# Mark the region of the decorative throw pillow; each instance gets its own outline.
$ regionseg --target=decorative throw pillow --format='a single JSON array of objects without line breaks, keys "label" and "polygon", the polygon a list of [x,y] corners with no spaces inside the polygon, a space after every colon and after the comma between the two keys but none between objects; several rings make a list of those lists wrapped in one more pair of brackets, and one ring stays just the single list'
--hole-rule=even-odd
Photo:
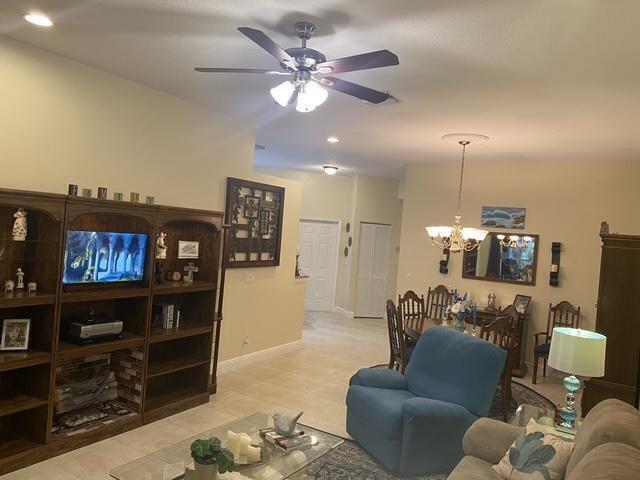
[{"label": "decorative throw pillow", "polygon": [[563,440],[553,435],[545,435],[535,420],[531,419],[527,425],[526,430],[511,446],[501,461],[492,467],[502,478],[509,480],[564,480],[566,468],[574,448],[574,444]]}]

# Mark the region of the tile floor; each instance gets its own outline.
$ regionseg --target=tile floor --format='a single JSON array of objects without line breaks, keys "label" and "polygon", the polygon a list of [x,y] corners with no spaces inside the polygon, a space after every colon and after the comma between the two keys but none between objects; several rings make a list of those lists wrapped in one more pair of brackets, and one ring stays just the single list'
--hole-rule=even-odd
[{"label": "tile floor", "polygon": [[[303,423],[346,437],[344,400],[349,379],[358,368],[388,362],[386,323],[382,320],[370,319],[345,319],[335,314],[313,313],[306,315],[302,349],[298,350],[219,376],[219,388],[208,404],[190,410],[1,477],[1,480],[30,480],[44,478],[48,480],[104,480],[110,478],[108,472],[113,468],[208,429],[256,411],[277,412],[291,414],[304,410]],[[533,388],[558,404],[564,399],[560,378],[551,376],[546,378]],[[524,379],[524,383],[530,384],[530,376]]]}]

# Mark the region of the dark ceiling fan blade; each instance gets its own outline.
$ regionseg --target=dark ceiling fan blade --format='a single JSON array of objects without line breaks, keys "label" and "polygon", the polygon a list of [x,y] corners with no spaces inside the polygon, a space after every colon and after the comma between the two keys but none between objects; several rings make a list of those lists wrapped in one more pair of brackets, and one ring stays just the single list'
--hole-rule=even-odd
[{"label": "dark ceiling fan blade", "polygon": [[218,68],[198,67],[194,69],[199,72],[210,73],[246,73],[253,74],[276,75],[290,75],[290,73],[283,71],[260,69],[238,68]]},{"label": "dark ceiling fan blade", "polygon": [[324,86],[332,90],[352,96],[373,104],[378,104],[383,102],[390,98],[390,94],[379,91],[357,84],[334,77],[325,77],[318,81]]},{"label": "dark ceiling fan blade", "polygon": [[257,44],[278,60],[281,63],[283,63],[292,69],[297,71],[297,64],[293,57],[292,57],[283,49],[278,45],[268,36],[263,32],[259,30],[247,27],[238,27],[238,30]]},{"label": "dark ceiling fan blade", "polygon": [[336,74],[354,71],[370,69],[391,66],[400,64],[397,56],[388,50],[380,50],[363,54],[326,61],[316,65],[316,70],[320,72],[327,71],[327,73]]}]

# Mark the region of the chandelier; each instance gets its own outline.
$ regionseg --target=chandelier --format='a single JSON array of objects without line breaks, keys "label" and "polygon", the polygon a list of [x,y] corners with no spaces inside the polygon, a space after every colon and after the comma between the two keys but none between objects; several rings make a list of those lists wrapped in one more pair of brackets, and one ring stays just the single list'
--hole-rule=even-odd
[{"label": "chandelier", "polygon": [[442,136],[443,140],[450,141],[455,141],[462,146],[462,156],[459,187],[457,210],[454,220],[453,226],[429,226],[425,228],[431,240],[432,245],[441,249],[447,249],[452,253],[456,253],[464,251],[470,251],[478,247],[480,243],[484,240],[488,233],[484,230],[462,226],[461,205],[466,147],[473,141],[480,141],[485,142],[489,140],[487,136],[475,134],[450,134]]},{"label": "chandelier", "polygon": [[528,247],[533,239],[533,238],[529,236],[525,236],[511,235],[507,237],[503,234],[495,235],[499,241],[500,239],[500,244],[505,247],[508,248],[524,249]]}]

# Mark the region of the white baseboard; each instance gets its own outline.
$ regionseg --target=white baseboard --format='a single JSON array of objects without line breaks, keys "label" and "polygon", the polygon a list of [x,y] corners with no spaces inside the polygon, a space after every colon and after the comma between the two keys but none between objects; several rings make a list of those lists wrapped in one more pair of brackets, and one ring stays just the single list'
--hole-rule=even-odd
[{"label": "white baseboard", "polygon": [[302,339],[256,352],[251,353],[227,360],[219,362],[217,374],[222,374],[244,368],[252,364],[259,362],[287,353],[297,350],[302,348]]},{"label": "white baseboard", "polygon": [[339,314],[346,318],[350,318],[348,319],[354,318],[354,313],[353,311],[349,311],[343,308],[338,306],[334,306],[332,309],[332,312],[335,313]]}]

